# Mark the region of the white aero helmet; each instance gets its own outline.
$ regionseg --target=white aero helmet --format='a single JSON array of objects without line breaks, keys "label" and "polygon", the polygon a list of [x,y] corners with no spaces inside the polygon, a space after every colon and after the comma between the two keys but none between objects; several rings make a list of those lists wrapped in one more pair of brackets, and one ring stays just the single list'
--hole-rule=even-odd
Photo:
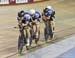
[{"label": "white aero helmet", "polygon": [[49,6],[45,7],[54,11],[53,7],[51,6]]},{"label": "white aero helmet", "polygon": [[52,9],[52,6],[48,6],[45,8]]},{"label": "white aero helmet", "polygon": [[33,10],[32,8],[30,11],[30,14],[34,14],[35,12],[34,8]]}]

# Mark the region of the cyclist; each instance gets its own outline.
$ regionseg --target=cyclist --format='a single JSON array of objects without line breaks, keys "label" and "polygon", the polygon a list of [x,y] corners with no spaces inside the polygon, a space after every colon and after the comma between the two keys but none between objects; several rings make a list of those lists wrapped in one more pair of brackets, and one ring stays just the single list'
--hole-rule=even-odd
[{"label": "cyclist", "polygon": [[41,16],[40,12],[37,11],[33,9],[31,9],[30,12],[32,19],[32,25],[36,26],[35,27],[35,29],[36,35],[35,33],[36,37],[35,36],[36,39],[39,38],[39,33],[38,33],[40,30],[40,25],[39,27]]},{"label": "cyclist", "polygon": [[[22,9],[20,12],[19,10],[17,17],[19,29],[19,33],[18,46],[18,51],[20,54],[22,50],[22,46],[24,45],[25,44],[27,44],[24,34],[24,30],[22,24],[23,24],[24,14],[25,13]],[[24,43],[23,45],[23,42],[22,41],[23,39],[24,37]],[[22,39],[22,35],[23,37]],[[21,42],[22,44],[21,46]]]},{"label": "cyclist", "polygon": [[22,21],[23,21],[23,24],[22,24],[25,28],[25,32],[27,44],[26,45],[26,49],[29,50],[30,41],[31,35],[30,31],[31,29],[31,15],[27,12],[25,12],[24,15],[24,17]]},{"label": "cyclist", "polygon": [[[46,23],[46,21],[49,21],[52,26],[51,25],[52,28],[53,33],[55,29],[55,21],[54,23],[55,17],[55,10],[51,7],[53,6],[48,6],[43,10],[42,17],[43,21]],[[46,25],[47,24],[45,24],[45,25]],[[53,37],[54,37],[54,36],[53,35]]]}]

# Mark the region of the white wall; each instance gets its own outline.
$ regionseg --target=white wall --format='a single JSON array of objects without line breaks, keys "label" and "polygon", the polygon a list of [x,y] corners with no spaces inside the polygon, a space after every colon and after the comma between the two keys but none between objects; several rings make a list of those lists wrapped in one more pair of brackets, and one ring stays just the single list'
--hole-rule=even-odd
[{"label": "white wall", "polygon": [[42,0],[34,0],[34,2],[37,1],[44,1]]},{"label": "white wall", "polygon": [[[16,4],[23,3],[28,3],[28,0],[15,0],[14,5],[16,1]],[[10,4],[9,1],[10,0],[0,0],[0,5],[9,4]],[[33,0],[34,2],[39,1],[43,1],[41,0]]]},{"label": "white wall", "polygon": [[0,0],[0,4],[9,4],[9,0]]},{"label": "white wall", "polygon": [[16,3],[28,3],[28,0],[16,0]]}]

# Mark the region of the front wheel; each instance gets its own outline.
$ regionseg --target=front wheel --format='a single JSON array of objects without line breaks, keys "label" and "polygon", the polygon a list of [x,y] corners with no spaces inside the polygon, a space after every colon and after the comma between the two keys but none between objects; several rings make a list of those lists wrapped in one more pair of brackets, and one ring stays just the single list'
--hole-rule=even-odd
[{"label": "front wheel", "polygon": [[19,36],[18,43],[18,51],[20,55],[22,51],[23,50],[24,40],[23,36]]}]

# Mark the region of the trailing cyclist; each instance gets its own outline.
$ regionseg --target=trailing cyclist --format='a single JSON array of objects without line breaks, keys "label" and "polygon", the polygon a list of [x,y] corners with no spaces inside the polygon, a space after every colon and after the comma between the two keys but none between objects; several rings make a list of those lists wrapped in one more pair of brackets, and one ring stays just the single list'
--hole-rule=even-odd
[{"label": "trailing cyclist", "polygon": [[[55,17],[55,10],[51,7],[53,6],[48,6],[43,10],[42,17],[42,18],[45,24],[45,26],[48,30],[47,25],[48,21],[51,26],[52,31],[54,34],[55,28],[55,21],[54,23]],[[50,38],[52,39],[54,36],[54,35]]]}]

